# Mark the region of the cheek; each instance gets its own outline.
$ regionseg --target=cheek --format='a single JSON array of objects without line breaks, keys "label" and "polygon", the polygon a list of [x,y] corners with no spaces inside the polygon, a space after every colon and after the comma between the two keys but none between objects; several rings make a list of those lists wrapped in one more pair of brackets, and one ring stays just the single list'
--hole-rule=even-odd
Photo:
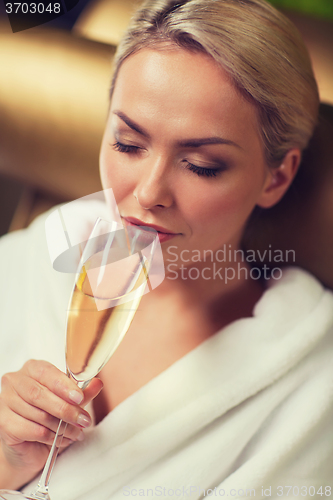
[{"label": "cheek", "polygon": [[119,203],[133,191],[133,185],[132,176],[127,171],[125,167],[120,160],[119,156],[112,151],[110,151],[108,147],[102,146],[100,157],[100,175],[103,189],[112,188],[117,204]]},{"label": "cheek", "polygon": [[[209,220],[222,221],[224,216],[231,215],[239,212],[240,199],[235,193],[222,189],[219,190],[215,189],[206,190],[206,193],[199,193],[194,197],[192,199],[192,203],[187,203],[188,210],[194,220],[200,221],[203,224]],[[186,206],[185,202],[183,206]]]},{"label": "cheek", "polygon": [[99,168],[101,181],[103,189],[106,189],[110,187],[109,185],[108,172],[108,163],[109,163],[107,151],[106,140],[104,136],[103,138],[100,151],[99,160]]},{"label": "cheek", "polygon": [[241,228],[255,207],[259,188],[259,183],[250,183],[242,179],[238,179],[237,182],[228,182],[226,181],[224,185],[214,186],[213,183],[205,189],[198,189],[196,192],[183,196],[182,201],[183,209],[187,214],[189,222],[193,229],[201,233],[213,232],[217,234],[221,230],[230,233]]}]

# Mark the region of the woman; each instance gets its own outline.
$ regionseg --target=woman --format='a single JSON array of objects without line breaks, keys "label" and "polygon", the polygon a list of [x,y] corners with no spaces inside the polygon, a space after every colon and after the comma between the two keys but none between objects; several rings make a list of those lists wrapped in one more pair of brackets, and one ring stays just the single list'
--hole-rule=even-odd
[{"label": "woman", "polygon": [[[55,367],[44,361],[29,361],[19,370],[19,362],[36,356],[57,363],[49,351],[58,344],[71,283],[48,269],[42,260],[43,250],[38,250],[38,271],[22,263],[22,246],[27,254],[44,230],[39,220],[23,235],[14,235],[3,242],[4,253],[19,247],[15,264],[26,282],[43,272],[29,298],[29,312],[23,324],[35,340],[22,357],[15,353],[15,371],[3,377],[0,404],[0,487],[19,488],[32,480],[42,468],[60,417],[69,423],[62,448],[71,447],[59,458],[52,483],[52,500],[141,496],[273,496],[292,495],[310,497],[315,493],[330,496],[330,466],[333,446],[327,441],[331,427],[332,401],[327,397],[330,385],[330,354],[332,350],[333,297],[315,279],[299,269],[288,268],[267,282],[256,278],[239,252],[246,223],[255,207],[266,209],[278,202],[291,184],[317,120],[318,94],[308,55],[292,24],[263,0],[207,0],[149,1],[138,11],[118,51],[111,93],[111,104],[100,155],[102,186],[113,190],[124,224],[154,226],[158,231],[165,259],[166,279],[157,289],[145,296],[129,331],[115,355],[83,393]],[[14,317],[13,335],[22,330],[22,321],[16,327]],[[89,412],[82,408],[93,399]],[[5,298],[9,309],[11,302],[7,290]]]}]

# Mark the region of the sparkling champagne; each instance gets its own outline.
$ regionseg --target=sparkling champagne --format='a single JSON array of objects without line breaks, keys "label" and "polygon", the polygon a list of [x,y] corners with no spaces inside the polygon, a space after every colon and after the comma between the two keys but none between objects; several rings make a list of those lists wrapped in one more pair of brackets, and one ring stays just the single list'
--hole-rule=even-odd
[{"label": "sparkling champagne", "polygon": [[[147,284],[147,278],[146,259],[141,255],[137,254],[123,260],[102,266],[100,266],[102,255],[98,254],[87,260],[78,278],[73,293],[67,323],[67,336],[66,355],[67,369],[76,381],[83,382],[91,379],[99,372],[115,351],[129,328]],[[120,289],[118,283],[123,283]]]}]

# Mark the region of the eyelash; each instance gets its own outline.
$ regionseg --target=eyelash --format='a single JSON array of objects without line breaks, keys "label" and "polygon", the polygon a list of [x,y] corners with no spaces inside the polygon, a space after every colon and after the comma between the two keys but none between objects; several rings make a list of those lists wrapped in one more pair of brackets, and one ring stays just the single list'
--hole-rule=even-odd
[{"label": "eyelash", "polygon": [[220,171],[220,169],[214,169],[199,167],[190,163],[187,161],[186,161],[188,169],[193,172],[199,176],[214,177],[218,176],[217,175]]},{"label": "eyelash", "polygon": [[123,144],[118,141],[116,141],[113,145],[114,150],[118,151],[122,153],[133,153],[137,152],[138,148],[139,150],[140,148],[136,146],[127,145]]},{"label": "eyelash", "polygon": [[[219,174],[222,169],[215,169],[199,167],[191,163],[186,160],[182,160],[186,162],[188,170],[193,172],[199,176],[211,177],[215,177]],[[126,153],[131,154],[135,153],[140,149],[138,146],[126,145],[117,141],[113,145],[113,149],[121,153]]]}]

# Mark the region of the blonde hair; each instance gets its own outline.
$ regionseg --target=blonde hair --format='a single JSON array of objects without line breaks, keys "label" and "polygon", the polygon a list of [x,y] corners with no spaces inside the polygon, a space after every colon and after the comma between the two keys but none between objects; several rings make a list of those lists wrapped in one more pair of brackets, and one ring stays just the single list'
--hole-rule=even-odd
[{"label": "blonde hair", "polygon": [[122,63],[127,57],[144,48],[157,48],[166,42],[171,43],[188,50],[203,52],[209,55],[228,72],[238,89],[257,106],[260,131],[262,136],[267,163],[272,167],[280,162],[288,151],[296,146],[302,150],[306,147],[316,125],[319,102],[318,90],[307,50],[299,33],[293,24],[282,14],[264,0],[146,0],[134,16],[118,48],[114,62],[114,74],[111,86],[111,97],[113,92],[117,76]]}]

